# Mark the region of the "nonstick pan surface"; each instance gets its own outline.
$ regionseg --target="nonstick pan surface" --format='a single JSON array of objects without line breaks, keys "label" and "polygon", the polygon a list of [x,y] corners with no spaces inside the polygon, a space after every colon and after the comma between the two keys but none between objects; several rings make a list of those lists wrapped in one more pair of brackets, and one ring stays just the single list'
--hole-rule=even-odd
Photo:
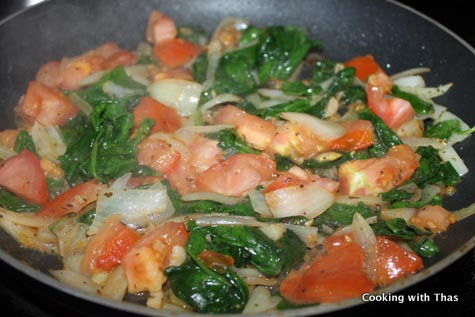
[{"label": "nonstick pan surface", "polygon": [[[64,56],[73,56],[108,41],[114,41],[131,50],[144,38],[144,30],[150,10],[156,8],[171,16],[181,25],[203,26],[210,34],[224,16],[236,16],[245,18],[257,25],[284,24],[302,26],[314,37],[324,42],[326,55],[336,60],[346,60],[355,55],[373,54],[389,74],[410,68],[422,66],[432,68],[431,72],[424,77],[431,86],[453,81],[454,86],[450,92],[437,100],[472,126],[475,122],[475,109],[472,104],[475,96],[472,86],[475,81],[475,61],[474,50],[457,37],[435,23],[395,3],[383,1],[360,0],[242,1],[211,0],[205,1],[170,1],[122,0],[80,1],[69,0],[65,1],[51,1],[25,11],[0,23],[0,125],[2,129],[14,127],[13,108],[40,66],[50,60],[57,60]],[[60,267],[60,262],[54,256],[45,256],[22,248],[4,232],[0,230],[0,258],[18,270],[45,284],[82,299],[125,311],[148,315],[165,315],[167,314],[129,303],[120,303],[82,293],[58,282],[47,275],[47,269]],[[441,246],[440,254],[426,261],[426,270],[380,291],[393,293],[410,285],[417,283],[450,265],[475,245],[475,217],[453,225],[449,231],[435,241]],[[472,170],[463,180],[455,195],[445,200],[446,207],[450,210],[456,210],[475,201],[475,178]],[[362,303],[358,298],[334,305],[323,305],[276,313],[283,316],[313,315],[346,308]],[[470,139],[461,143],[457,149],[469,168],[475,164],[474,140]]]}]

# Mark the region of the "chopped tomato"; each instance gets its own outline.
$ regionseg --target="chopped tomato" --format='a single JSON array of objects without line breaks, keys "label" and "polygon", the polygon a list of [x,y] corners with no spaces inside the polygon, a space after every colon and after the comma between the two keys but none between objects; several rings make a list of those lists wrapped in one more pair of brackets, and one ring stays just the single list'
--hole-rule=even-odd
[{"label": "chopped tomato", "polygon": [[58,218],[69,213],[76,213],[91,203],[97,200],[98,193],[101,189],[105,189],[107,186],[99,183],[94,179],[76,186],[66,191],[44,206],[45,207],[36,214],[43,217]]},{"label": "chopped tomato", "polygon": [[161,140],[148,137],[137,146],[139,151],[137,156],[139,164],[148,166],[160,173],[165,173],[173,171],[177,166],[180,159],[180,153],[172,148],[169,144]]},{"label": "chopped tomato", "polygon": [[335,302],[354,297],[373,290],[375,286],[366,273],[364,264],[365,258],[365,252],[359,245],[351,241],[349,241],[336,247],[328,248],[326,256],[317,256],[309,265],[304,267],[297,271],[292,271],[283,281],[280,286],[280,292],[282,296],[288,300],[297,304],[306,304]]},{"label": "chopped tomato", "polygon": [[411,104],[406,100],[395,97],[385,98],[382,88],[368,84],[366,90],[369,108],[379,117],[392,129],[396,129],[405,123],[409,121],[415,116],[415,112]]},{"label": "chopped tomato", "polygon": [[390,78],[385,72],[380,69],[368,77],[368,84],[382,88],[383,92],[386,93],[390,93],[393,87],[393,82]]},{"label": "chopped tomato", "polygon": [[38,121],[40,123],[44,125],[63,125],[78,113],[79,109],[60,91],[58,89],[49,87],[37,81],[30,81],[27,91],[20,105],[19,114],[30,122]]},{"label": "chopped tomato", "polygon": [[330,143],[330,149],[335,150],[353,151],[357,150],[361,150],[367,148],[372,145],[374,141],[373,130],[373,126],[370,121],[364,120],[357,120],[341,123],[345,129],[345,135],[335,140]]},{"label": "chopped tomato", "polygon": [[41,83],[49,87],[56,87],[61,83],[62,79],[60,68],[60,63],[56,61],[51,61],[41,66],[36,75],[36,80]]},{"label": "chopped tomato", "polygon": [[184,195],[195,191],[196,187],[195,178],[195,172],[188,159],[180,158],[176,166],[173,170],[167,170],[165,175],[171,186],[178,191],[180,195]]},{"label": "chopped tomato", "polygon": [[89,241],[83,258],[81,262],[81,271],[86,273],[93,274],[101,270],[110,271],[121,263],[124,256],[140,238],[140,235],[120,222],[120,215],[113,215],[108,218],[94,237]]},{"label": "chopped tomato", "polygon": [[144,291],[157,292],[161,290],[163,285],[166,281],[166,277],[163,272],[169,265],[170,257],[174,246],[184,246],[188,239],[188,233],[183,223],[168,222],[163,224],[152,232],[142,237],[126,255],[123,260],[123,263],[128,282],[128,288],[129,292],[134,293]]},{"label": "chopped tomato", "polygon": [[191,42],[178,38],[180,39],[172,39],[165,41],[159,43],[154,46],[154,53],[159,60],[168,68],[173,68],[184,65],[192,60],[199,55],[202,49],[201,47]]},{"label": "chopped tomato", "polygon": [[354,67],[356,70],[356,76],[364,83],[370,75],[376,72],[381,69],[381,68],[372,55],[366,55],[364,56],[359,56],[355,57],[348,61],[344,63],[344,67]]},{"label": "chopped tomato", "polygon": [[287,172],[280,172],[278,177],[268,186],[267,186],[263,192],[265,194],[285,187],[305,185],[311,184],[326,190],[329,192],[334,193],[338,190],[339,183],[331,179],[327,178],[323,178],[316,174],[311,174],[302,169],[297,167],[293,167]]},{"label": "chopped tomato", "polygon": [[149,96],[146,96],[141,99],[140,103],[136,106],[133,112],[134,118],[134,127],[138,127],[142,122],[142,120],[146,118],[150,118],[155,120],[155,124],[151,130],[151,133],[160,132],[173,132],[182,126],[181,118],[178,114],[175,109],[162,104]]},{"label": "chopped tomato", "polygon": [[416,214],[410,218],[410,223],[422,229],[428,229],[435,233],[439,233],[447,230],[448,226],[456,222],[456,216],[444,208],[440,206],[434,206],[428,205],[417,210]]},{"label": "chopped tomato", "polygon": [[1,132],[0,133],[0,145],[1,145],[11,150],[13,150],[17,137],[20,131],[15,129],[8,129]]},{"label": "chopped tomato", "polygon": [[110,56],[104,60],[102,61],[101,66],[102,69],[107,70],[112,69],[116,67],[121,65],[125,66],[132,65],[136,63],[138,59],[136,55],[136,54],[133,53],[125,50],[121,50],[121,51],[115,53]]},{"label": "chopped tomato", "polygon": [[60,88],[66,90],[75,90],[80,88],[79,82],[83,79],[101,70],[102,70],[101,64],[105,58],[93,51],[89,51],[79,56],[70,58],[63,58],[60,63],[61,81],[59,85]]},{"label": "chopped tomato", "polygon": [[394,242],[383,237],[377,237],[378,251],[378,256],[375,268],[375,278],[378,285],[382,287],[386,286],[408,274],[418,272],[423,266],[422,259],[414,253],[407,250],[399,246]]},{"label": "chopped tomato", "polygon": [[46,180],[41,167],[40,160],[33,154],[27,150],[23,150],[22,152],[1,163],[0,168],[0,186],[15,194],[21,198],[38,205],[45,205],[48,201],[48,188]]},{"label": "chopped tomato", "polygon": [[214,164],[218,163],[222,160],[223,156],[223,152],[218,145],[218,141],[205,138],[200,135],[196,135],[189,146],[191,162],[192,167],[199,173],[204,171]]},{"label": "chopped tomato", "polygon": [[400,185],[409,179],[419,165],[419,155],[406,145],[398,145],[391,148],[388,152],[385,157],[379,159],[373,158],[362,160],[355,160],[344,163],[339,167],[338,178],[340,182],[340,193],[344,195],[375,195],[392,189]]},{"label": "chopped tomato", "polygon": [[235,126],[239,135],[255,148],[261,150],[267,149],[276,131],[275,127],[272,123],[261,118],[247,113],[244,111],[232,105],[227,105],[220,110],[215,120],[215,124],[231,124]]},{"label": "chopped tomato", "polygon": [[176,38],[177,32],[174,21],[161,12],[154,9],[150,14],[146,32],[146,38],[148,42],[156,44],[165,41]]},{"label": "chopped tomato", "polygon": [[276,170],[275,162],[263,155],[247,154],[237,154],[222,162],[215,164],[196,178],[196,184],[198,191],[212,192],[230,196],[239,196],[259,185],[267,185],[268,182],[271,181]]}]

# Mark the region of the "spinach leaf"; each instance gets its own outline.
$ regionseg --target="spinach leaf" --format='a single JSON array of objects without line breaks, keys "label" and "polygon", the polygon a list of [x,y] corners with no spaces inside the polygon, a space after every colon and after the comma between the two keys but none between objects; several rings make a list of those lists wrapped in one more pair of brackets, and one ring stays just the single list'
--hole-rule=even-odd
[{"label": "spinach leaf", "polygon": [[92,224],[95,218],[96,214],[96,209],[91,209],[91,210],[83,214],[78,218],[78,222],[89,226]]},{"label": "spinach leaf", "polygon": [[181,299],[199,313],[240,313],[244,308],[249,296],[246,283],[235,273],[228,269],[224,274],[220,274],[197,264],[193,260],[188,260],[179,267],[168,267],[165,271],[174,294]]},{"label": "spinach leaf", "polygon": [[282,90],[285,94],[289,95],[302,96],[310,96],[318,94],[322,91],[322,87],[318,86],[308,86],[303,83],[300,81],[296,81],[294,82],[285,82],[282,86]]},{"label": "spinach leaf", "polygon": [[416,151],[421,157],[419,161],[419,166],[414,173],[409,182],[413,182],[419,186],[426,184],[437,184],[454,185],[462,181],[450,162],[441,163],[440,159],[439,159],[437,150],[430,146],[426,147],[418,147]]},{"label": "spinach leaf", "polygon": [[399,86],[394,85],[392,91],[392,95],[406,100],[409,101],[413,108],[416,113],[417,114],[422,115],[426,115],[433,114],[435,110],[434,110],[432,103],[423,100],[418,97],[417,95],[403,91],[398,87]]},{"label": "spinach leaf", "polygon": [[424,133],[424,136],[427,137],[443,139],[447,140],[451,137],[453,133],[462,134],[470,134],[474,132],[475,127],[471,129],[464,131],[461,130],[460,121],[456,119],[452,119],[436,123],[438,124],[430,125],[426,126]]},{"label": "spinach leaf", "polygon": [[260,223],[261,222],[272,223],[281,223],[297,225],[305,225],[309,220],[304,216],[287,216],[289,217],[272,218],[274,217],[268,218],[259,218]]},{"label": "spinach leaf", "polygon": [[306,249],[305,245],[295,233],[289,230],[287,230],[283,237],[279,240],[282,250],[283,261],[282,272],[286,273],[290,271],[294,266],[302,260],[305,254]]},{"label": "spinach leaf", "polygon": [[344,90],[353,82],[355,74],[355,69],[350,67],[351,68],[346,68],[339,71],[334,77],[328,89],[324,93],[320,101],[314,106],[310,108],[307,112],[308,113],[322,119],[327,105],[331,97],[333,97],[340,91]]},{"label": "spinach leaf", "polygon": [[235,129],[226,129],[220,131],[215,135],[210,136],[213,138],[215,138],[219,141],[218,146],[224,151],[226,156],[229,157],[235,154],[241,153],[258,154],[261,152],[253,148],[249,145],[243,139],[239,137]]},{"label": "spinach leaf", "polygon": [[62,137],[67,147],[68,148],[77,142],[78,142],[81,137],[86,133],[90,126],[89,121],[87,116],[81,113],[79,113],[73,118],[60,128]]},{"label": "spinach leaf", "polygon": [[343,90],[343,94],[341,98],[341,101],[343,105],[347,105],[358,101],[365,102],[367,98],[366,93],[363,87],[359,86],[350,86]]},{"label": "spinach leaf", "polygon": [[154,176],[159,176],[158,172],[151,168],[145,165],[138,165],[132,172],[132,177]]},{"label": "spinach leaf", "polygon": [[433,242],[429,237],[425,236],[424,236],[417,242],[413,240],[409,242],[410,247],[420,255],[427,258],[430,257],[434,256],[435,254],[439,253],[440,249],[438,245]]},{"label": "spinach leaf", "polygon": [[36,151],[34,143],[31,136],[30,135],[27,131],[23,130],[21,130],[18,135],[15,141],[14,146],[14,152],[19,153],[23,150],[27,150],[34,154],[38,156],[37,152]]},{"label": "spinach leaf", "polygon": [[316,61],[313,71],[313,76],[312,80],[316,83],[320,83],[331,78],[335,73],[335,70],[336,62],[332,60],[326,59],[322,59],[324,60],[320,60]]},{"label": "spinach leaf", "polygon": [[274,117],[279,118],[281,112],[305,112],[309,111],[312,107],[308,99],[299,99],[291,101],[285,103],[280,104],[264,109],[258,110],[254,113],[264,118],[270,117]]},{"label": "spinach leaf", "polygon": [[275,157],[277,171],[286,171],[293,167],[295,165],[290,159],[279,154],[276,154]]},{"label": "spinach leaf", "polygon": [[404,190],[396,189],[394,189],[387,192],[383,193],[380,194],[380,195],[383,201],[391,203],[398,201],[406,200],[411,198],[414,194],[415,193],[411,193]]},{"label": "spinach leaf", "polygon": [[375,235],[380,235],[400,238],[406,240],[412,240],[416,236],[430,234],[430,232],[422,230],[414,226],[407,223],[404,219],[400,218],[396,218],[389,220],[380,220],[376,223],[371,225]]},{"label": "spinach leaf", "polygon": [[62,177],[57,179],[48,177],[46,177],[48,188],[50,198],[53,199],[61,194],[65,189],[65,179]]},{"label": "spinach leaf", "polygon": [[374,127],[374,131],[378,139],[378,143],[377,143],[370,147],[369,151],[371,155],[378,157],[383,157],[391,147],[395,145],[400,145],[404,143],[401,140],[382,120],[368,109],[365,109],[358,113],[359,118],[364,120],[368,120],[372,123]]},{"label": "spinach leaf", "polygon": [[[200,83],[203,83],[206,79],[208,64],[207,56],[206,52],[202,52],[195,60],[192,66],[193,76],[196,81]],[[201,101],[200,104],[202,104]]]},{"label": "spinach leaf", "polygon": [[349,152],[343,151],[335,151],[342,154],[342,156],[332,161],[318,161],[310,159],[303,161],[302,165],[304,168],[317,169],[323,169],[341,165],[343,163],[352,160],[362,160],[370,158],[370,156],[366,150],[360,151],[353,151]]},{"label": "spinach leaf", "polygon": [[280,273],[284,264],[284,260],[282,254],[282,250],[277,244],[258,229],[244,226],[215,226],[213,227],[197,227],[192,229],[185,249],[191,254],[196,256],[205,250],[210,250],[229,255],[233,257],[235,261],[235,265],[239,267],[249,263],[261,272],[268,275],[276,275]]},{"label": "spinach leaf", "polygon": [[268,26],[259,37],[259,46],[257,56],[258,76],[260,84],[264,85],[270,79],[274,79],[285,80],[292,74],[303,59],[313,44],[307,36],[306,32],[299,28],[291,26]]},{"label": "spinach leaf", "polygon": [[365,218],[372,216],[376,213],[368,206],[361,202],[356,205],[352,205],[339,203],[334,204],[323,213],[315,218],[312,225],[318,227],[321,232],[324,232],[323,227],[324,225],[329,227],[333,229],[340,227],[346,226],[351,224],[355,213],[358,213]]},{"label": "spinach leaf", "polygon": [[402,208],[421,208],[427,205],[442,205],[442,200],[441,196],[437,195],[436,195],[430,199],[422,196],[420,200],[414,202],[408,201],[397,201],[391,204],[391,205],[387,207],[391,209]]},{"label": "spinach leaf", "polygon": [[23,212],[28,213],[33,213],[39,211],[42,207],[25,201],[4,189],[0,187],[0,207],[4,208],[11,211],[23,213]]}]

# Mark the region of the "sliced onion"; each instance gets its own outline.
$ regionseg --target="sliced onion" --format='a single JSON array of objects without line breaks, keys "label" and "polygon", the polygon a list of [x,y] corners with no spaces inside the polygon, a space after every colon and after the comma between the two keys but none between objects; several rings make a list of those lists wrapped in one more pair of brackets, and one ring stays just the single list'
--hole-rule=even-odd
[{"label": "sliced onion", "polygon": [[128,88],[128,87],[121,86],[111,81],[106,81],[103,86],[102,88],[105,94],[111,97],[122,98],[138,95],[142,94],[144,92],[141,90]]},{"label": "sliced onion", "polygon": [[126,186],[132,175],[132,173],[125,173],[125,174],[118,178],[111,184],[110,189],[113,190],[122,190],[126,188]]},{"label": "sliced onion", "polygon": [[269,224],[260,222],[253,217],[247,216],[241,216],[231,215],[220,213],[207,213],[205,214],[192,214],[184,216],[172,218],[168,221],[179,222],[186,222],[191,220],[195,221],[197,225],[202,226],[225,225],[238,225],[254,227],[261,227]]},{"label": "sliced onion", "polygon": [[63,257],[78,252],[84,252],[87,242],[88,242],[86,234],[87,228],[86,226],[82,224],[77,222],[77,220],[72,217],[62,220],[54,227],[53,231],[56,235],[58,239],[59,250],[59,254]]},{"label": "sliced onion", "polygon": [[340,124],[333,122],[325,120],[320,119],[316,117],[307,114],[301,113],[285,112],[280,114],[281,117],[295,124],[299,124],[304,125],[310,128],[314,134],[326,140],[331,140],[339,138],[345,134],[345,130]]},{"label": "sliced onion", "polygon": [[160,102],[177,110],[180,115],[187,116],[192,115],[197,108],[202,90],[202,86],[198,83],[179,79],[162,79],[157,81],[156,81],[148,87],[148,91],[153,98]]},{"label": "sliced onion", "polygon": [[125,71],[127,75],[135,81],[145,86],[148,86],[152,82],[150,77],[149,66],[150,65],[135,65],[131,66],[125,67]]},{"label": "sliced onion", "polygon": [[385,208],[381,210],[380,217],[383,220],[389,220],[393,219],[400,218],[404,219],[408,224],[410,219],[416,213],[416,209],[414,208],[406,208],[386,209]]},{"label": "sliced onion", "polygon": [[57,158],[65,153],[67,148],[61,136],[60,132],[58,128],[54,126],[44,126],[36,121],[31,130],[31,134],[36,150],[40,157],[45,158],[52,160],[57,160]]},{"label": "sliced onion", "polygon": [[260,108],[261,100],[260,96],[256,93],[254,93],[249,95],[245,98],[249,103],[253,104],[258,110]]},{"label": "sliced onion", "polygon": [[434,113],[425,115],[416,115],[416,118],[423,120],[429,119],[436,120],[447,110],[447,108],[443,106],[432,102],[432,104],[434,108]]},{"label": "sliced onion", "polygon": [[457,219],[457,221],[463,220],[464,219],[475,214],[475,203],[472,203],[472,204],[466,207],[453,212]]},{"label": "sliced onion", "polygon": [[381,197],[377,196],[353,196],[343,195],[337,194],[335,200],[336,203],[355,205],[361,202],[369,206],[379,206],[384,204],[384,203]]},{"label": "sliced onion", "polygon": [[186,134],[187,133],[208,134],[214,133],[227,129],[234,128],[234,125],[226,124],[220,124],[222,125],[217,125],[197,126],[186,126],[181,128],[177,131],[175,133],[179,135],[182,133]]},{"label": "sliced onion", "polygon": [[438,87],[400,87],[401,90],[414,94],[418,96],[423,99],[432,99],[440,96],[446,93],[453,85],[453,83],[447,83],[449,84],[442,85]]},{"label": "sliced onion", "polygon": [[18,154],[14,151],[2,145],[0,145],[0,158],[1,160],[5,160]]},{"label": "sliced onion", "polygon": [[339,103],[337,99],[335,97],[331,97],[326,106],[325,105],[325,110],[323,116],[325,117],[323,118],[328,118],[332,116],[337,113],[339,107]]},{"label": "sliced onion", "polygon": [[267,288],[262,286],[257,286],[251,294],[251,295],[242,313],[247,314],[254,314],[263,313],[275,308],[281,299],[277,296],[272,296],[270,292]]},{"label": "sliced onion", "polygon": [[81,88],[82,87],[94,84],[100,81],[102,78],[108,71],[98,71],[79,81],[78,84]]},{"label": "sliced onion", "polygon": [[88,116],[93,112],[93,110],[92,106],[77,94],[78,93],[73,92],[68,95],[69,100],[78,108],[85,114]]},{"label": "sliced onion", "polygon": [[264,196],[261,191],[255,190],[253,190],[248,193],[253,209],[263,217],[272,217],[272,214]]},{"label": "sliced onion", "polygon": [[184,202],[185,201],[210,200],[216,202],[227,205],[234,205],[242,201],[242,198],[232,197],[216,193],[208,192],[194,192],[196,193],[191,193],[183,195],[181,198]]},{"label": "sliced onion", "polygon": [[353,217],[353,221],[351,225],[352,231],[354,237],[356,242],[363,248],[367,256],[367,260],[366,262],[368,267],[367,271],[371,278],[375,272],[374,269],[377,259],[377,242],[376,237],[372,229],[368,223],[359,213],[355,213]]},{"label": "sliced onion", "polygon": [[[458,120],[460,124],[460,127],[462,131],[468,131],[471,129],[470,128],[464,121],[454,114],[448,111],[444,111],[436,120],[435,119],[433,124],[435,124],[449,120]],[[456,143],[460,142],[464,140],[470,136],[470,133],[463,133],[461,134],[457,133],[453,133],[451,137],[448,139],[448,143],[452,145]]]},{"label": "sliced onion", "polygon": [[50,273],[57,279],[61,282],[88,293],[97,295],[99,293],[100,287],[94,283],[91,279],[81,274],[75,272],[63,270],[51,270]]},{"label": "sliced onion", "polygon": [[416,149],[421,146],[431,146],[439,150],[444,149],[446,146],[446,142],[443,140],[436,138],[419,137],[415,137],[409,136],[411,137],[401,137],[402,141],[413,149]]},{"label": "sliced onion", "polygon": [[238,31],[241,31],[247,28],[249,24],[249,21],[241,18],[233,17],[227,17],[223,19],[222,19],[215,30],[211,38],[211,42],[219,40],[219,35],[221,31],[227,28],[231,27]]},{"label": "sliced onion", "polygon": [[257,109],[265,109],[270,108],[284,103],[287,102],[279,99],[269,99],[271,100],[259,101],[261,102],[257,105],[256,106]]},{"label": "sliced onion", "polygon": [[292,101],[296,99],[296,97],[294,96],[286,95],[282,90],[276,89],[261,88],[257,90],[260,95],[267,97],[271,99],[275,99],[283,101]]},{"label": "sliced onion", "polygon": [[417,75],[425,73],[430,72],[430,68],[422,67],[417,67],[419,68],[414,68],[403,71],[399,73],[397,73],[389,77],[394,81],[397,80],[397,79],[409,76]]},{"label": "sliced onion", "polygon": [[263,232],[267,237],[274,241],[278,241],[283,236],[286,231],[286,227],[281,223],[273,223],[262,226],[258,229]]},{"label": "sliced onion", "polygon": [[332,205],[334,201],[334,195],[327,191],[317,186],[310,184],[311,185],[299,186],[291,186],[276,190],[265,194],[266,201],[274,217],[278,218],[283,217],[302,215],[310,219],[314,218],[322,213]]},{"label": "sliced onion", "polygon": [[267,277],[256,269],[254,268],[238,268],[234,266],[231,266],[230,269],[237,273],[248,285],[257,285],[272,286],[276,284],[278,279],[274,278],[269,278]]},{"label": "sliced onion", "polygon": [[108,216],[112,214],[121,214],[121,220],[125,223],[135,223],[138,219],[142,220],[150,215],[164,213],[169,209],[171,203],[169,199],[165,188],[159,184],[155,184],[154,186],[148,189],[131,189],[119,190],[109,189],[100,191],[98,197],[96,208],[96,216],[88,231],[89,235],[96,234]]},{"label": "sliced onion", "polygon": [[233,102],[234,103],[238,103],[242,101],[242,100],[243,99],[236,95],[228,93],[224,93],[226,94],[221,94],[215,97],[203,104],[200,108],[201,112],[207,111],[217,105],[225,103],[229,103]]},{"label": "sliced onion", "polygon": [[299,238],[301,240],[305,243],[308,248],[315,248],[317,245],[319,241],[318,232],[318,227],[308,226],[295,225],[289,224],[285,224],[285,227],[295,233]]},{"label": "sliced onion", "polygon": [[399,78],[393,81],[394,84],[401,88],[401,89],[410,87],[412,88],[419,87],[417,88],[422,88],[426,86],[425,82],[422,76],[418,75],[411,75],[413,76],[408,76]]},{"label": "sliced onion", "polygon": [[208,46],[208,52],[207,56],[208,64],[206,75],[206,79],[203,83],[203,90],[207,90],[214,84],[215,78],[215,73],[218,66],[221,55],[221,52],[223,48],[219,40],[212,40]]},{"label": "sliced onion", "polygon": [[50,225],[54,220],[44,217],[37,216],[36,214],[26,213],[21,213],[10,211],[6,209],[0,207],[0,217],[8,220],[18,225],[38,228],[41,227],[46,227]]},{"label": "sliced onion", "polygon": [[463,161],[455,150],[451,145],[447,145],[445,148],[438,151],[439,156],[443,162],[450,162],[459,175],[459,176],[463,176],[464,175],[469,171],[467,167]]},{"label": "sliced onion", "polygon": [[80,271],[81,262],[84,256],[84,255],[79,253],[77,254],[73,254],[63,257],[63,262],[64,270],[71,271],[79,273]]},{"label": "sliced onion", "polygon": [[117,300],[122,300],[126,293],[127,289],[128,283],[123,267],[119,265],[111,274],[109,274],[108,278],[105,284],[101,290],[101,295],[105,297]]}]

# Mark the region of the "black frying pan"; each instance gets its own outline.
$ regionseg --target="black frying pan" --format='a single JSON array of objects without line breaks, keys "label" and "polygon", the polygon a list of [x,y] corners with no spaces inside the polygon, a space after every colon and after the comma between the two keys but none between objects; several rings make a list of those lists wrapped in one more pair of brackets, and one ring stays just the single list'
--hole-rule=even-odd
[{"label": "black frying pan", "polygon": [[[126,48],[133,49],[144,37],[144,30],[150,9],[157,8],[174,18],[180,25],[188,24],[205,27],[210,34],[223,17],[231,15],[246,18],[258,25],[279,24],[291,24],[303,27],[314,37],[323,41],[327,55],[337,60],[345,60],[353,56],[371,53],[391,73],[418,66],[430,67],[432,71],[425,78],[430,86],[453,81],[455,85],[449,93],[436,100],[463,118],[470,126],[475,123],[472,101],[475,97],[472,86],[475,81],[475,51],[465,43],[445,29],[412,11],[390,2],[363,0],[280,1],[276,0],[256,1],[228,1],[224,0],[190,1],[103,0],[99,1],[70,0],[66,1],[51,1],[3,21],[0,25],[0,125],[2,129],[14,127],[14,118],[12,109],[41,65],[50,60],[76,55],[111,40]],[[52,256],[45,256],[21,248],[4,232],[0,230],[0,259],[45,284],[77,297],[103,305],[126,311],[150,315],[167,314],[128,303],[119,303],[81,293],[58,282],[45,274],[48,269],[60,267],[60,262]],[[452,226],[448,232],[435,240],[441,247],[440,254],[425,262],[427,269],[381,291],[393,293],[418,282],[445,268],[475,246],[475,216]],[[464,179],[455,196],[446,199],[445,204],[450,211],[461,208],[475,201],[475,178],[472,170]],[[362,302],[357,299],[334,305],[323,305],[278,313],[285,316],[311,315],[351,307]],[[474,166],[475,157],[471,151],[475,145],[475,139],[464,141],[457,149],[469,167]],[[69,298],[80,306],[86,302]],[[51,290],[52,294],[59,294],[56,290]]]}]

